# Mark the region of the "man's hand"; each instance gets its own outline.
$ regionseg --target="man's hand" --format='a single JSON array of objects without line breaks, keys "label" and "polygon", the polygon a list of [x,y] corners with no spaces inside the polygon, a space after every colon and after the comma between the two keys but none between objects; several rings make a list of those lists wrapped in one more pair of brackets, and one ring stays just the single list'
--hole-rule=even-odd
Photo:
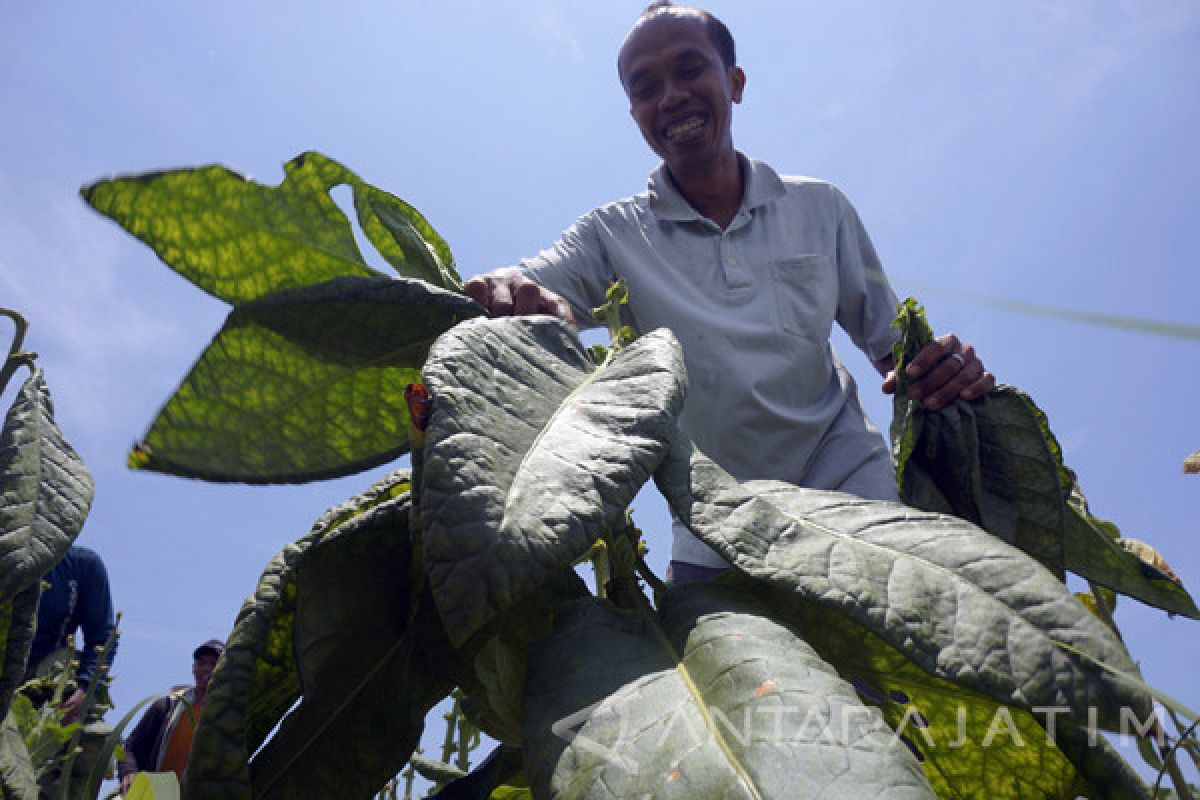
[{"label": "man's hand", "polygon": [[130,772],[121,777],[120,782],[120,794],[125,795],[128,793],[135,778],[138,773],[136,772]]},{"label": "man's hand", "polygon": [[70,696],[63,701],[60,707],[64,712],[62,720],[64,724],[69,724],[76,720],[80,713],[86,696],[86,691],[82,688],[77,688],[72,692]]},{"label": "man's hand", "polygon": [[490,312],[493,317],[538,314],[548,314],[572,325],[576,321],[568,303],[560,296],[527,279],[513,269],[502,269],[469,279],[463,286],[466,294]]},{"label": "man's hand", "polygon": [[[985,395],[996,385],[995,377],[987,371],[971,345],[963,345],[954,334],[946,334],[923,348],[906,368],[906,375],[912,382],[907,392],[908,399],[921,401],[927,409],[936,411],[956,399],[971,400]],[[882,388],[885,393],[894,393],[898,383],[893,370],[887,372]]]}]

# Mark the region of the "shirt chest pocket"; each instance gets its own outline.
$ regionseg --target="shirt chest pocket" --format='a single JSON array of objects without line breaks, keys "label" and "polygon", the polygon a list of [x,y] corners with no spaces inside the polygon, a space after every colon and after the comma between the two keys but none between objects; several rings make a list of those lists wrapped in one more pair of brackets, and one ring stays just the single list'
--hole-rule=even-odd
[{"label": "shirt chest pocket", "polygon": [[774,260],[771,271],[781,326],[788,333],[822,342],[827,340],[837,308],[837,283],[832,256],[820,254],[802,254]]}]

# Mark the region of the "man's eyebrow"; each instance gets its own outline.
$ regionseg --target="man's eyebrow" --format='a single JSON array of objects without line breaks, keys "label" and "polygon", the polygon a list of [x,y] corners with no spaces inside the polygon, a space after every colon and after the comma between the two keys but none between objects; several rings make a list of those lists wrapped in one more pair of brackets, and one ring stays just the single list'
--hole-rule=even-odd
[{"label": "man's eyebrow", "polygon": [[[677,63],[694,59],[707,60],[707,57],[700,48],[690,47],[675,54],[671,58],[671,63]],[[627,75],[625,79],[626,84],[631,85],[640,79],[645,79],[650,72],[648,68],[643,67],[634,70]]]},{"label": "man's eyebrow", "polygon": [[626,84],[631,85],[637,81],[645,78],[649,71],[645,67],[634,71],[627,76],[625,80]]},{"label": "man's eyebrow", "polygon": [[692,47],[684,50],[676,54],[672,57],[672,62],[677,62],[692,58],[698,58],[706,61],[707,57],[703,51],[698,48]]}]

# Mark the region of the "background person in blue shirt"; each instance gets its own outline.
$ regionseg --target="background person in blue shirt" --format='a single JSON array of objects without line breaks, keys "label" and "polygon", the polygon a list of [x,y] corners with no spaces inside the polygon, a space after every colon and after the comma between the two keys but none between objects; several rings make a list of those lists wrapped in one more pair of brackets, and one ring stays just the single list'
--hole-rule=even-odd
[{"label": "background person in blue shirt", "polygon": [[[64,701],[64,721],[70,723],[79,714],[88,686],[95,677],[98,660],[97,648],[102,647],[115,628],[115,613],[106,569],[102,560],[96,552],[84,546],[72,545],[68,552],[42,579],[49,586],[44,586],[38,609],[37,624],[29,658],[26,679],[42,674],[50,667],[46,660],[67,646],[68,636],[82,630],[82,651],[76,676],[76,687]],[[110,665],[116,649],[115,645],[108,655]]]}]

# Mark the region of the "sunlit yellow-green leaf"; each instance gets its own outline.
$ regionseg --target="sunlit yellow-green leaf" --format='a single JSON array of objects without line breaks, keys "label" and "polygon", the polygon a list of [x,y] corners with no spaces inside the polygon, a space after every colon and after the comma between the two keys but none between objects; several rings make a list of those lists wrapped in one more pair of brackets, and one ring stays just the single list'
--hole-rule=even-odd
[{"label": "sunlit yellow-green leaf", "polygon": [[347,277],[312,286],[275,293],[233,309],[226,323],[129,456],[132,467],[209,480],[257,483],[299,482],[345,475],[390,461],[408,450],[408,411],[403,392],[407,383],[420,380],[420,370],[432,341],[459,321],[483,312],[465,296],[410,279]]},{"label": "sunlit yellow-green leaf", "polygon": [[151,247],[167,265],[205,291],[236,306],[279,290],[311,285],[346,275],[369,276],[377,274],[360,253],[350,223],[328,192],[343,183],[353,187],[357,216],[368,238],[402,275],[423,279],[443,288],[456,289],[460,284],[448,246],[416,210],[394,196],[367,183],[343,165],[319,153],[307,152],[284,164],[285,180],[278,186],[263,185],[220,165],[179,169],[101,180],[80,190],[86,202]]}]

